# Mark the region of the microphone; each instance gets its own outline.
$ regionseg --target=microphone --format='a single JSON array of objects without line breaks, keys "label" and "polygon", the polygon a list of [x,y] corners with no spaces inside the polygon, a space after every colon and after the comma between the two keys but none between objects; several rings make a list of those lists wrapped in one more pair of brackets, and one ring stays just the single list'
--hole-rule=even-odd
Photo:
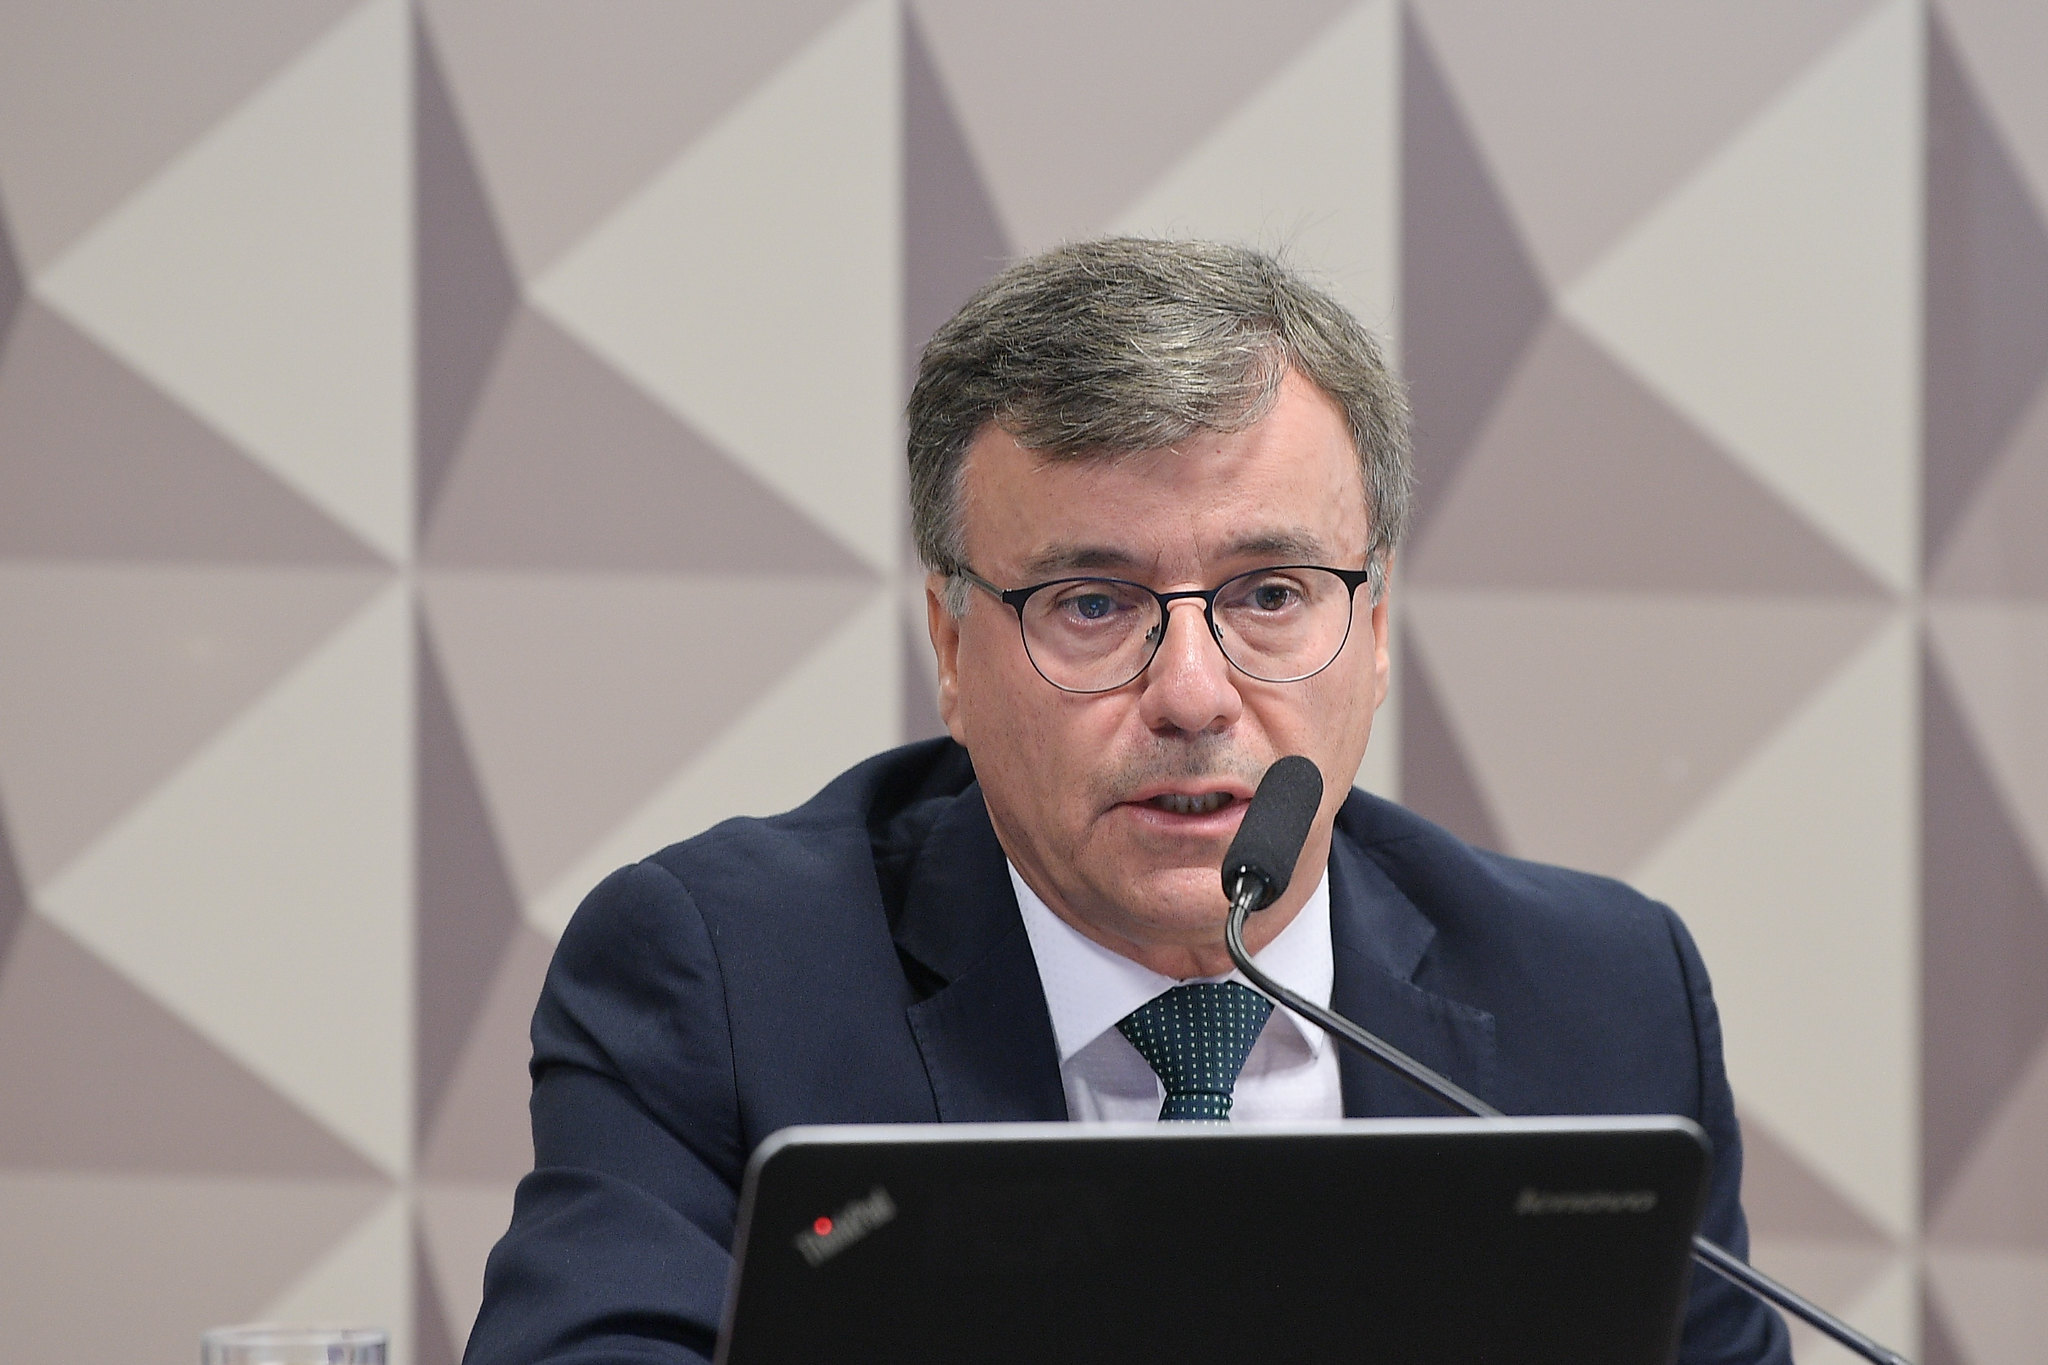
[{"label": "microphone", "polygon": [[[1502,1112],[1354,1022],[1277,983],[1254,964],[1243,943],[1243,927],[1249,915],[1268,906],[1285,891],[1319,808],[1324,781],[1312,760],[1296,754],[1277,759],[1260,782],[1222,864],[1222,882],[1231,907],[1225,929],[1226,946],[1237,969],[1260,991],[1455,1110],[1474,1117],[1505,1117]],[[1912,1365],[1907,1358],[1881,1345],[1705,1237],[1694,1236],[1693,1258],[1749,1293],[1796,1316],[1875,1365]]]},{"label": "microphone", "polygon": [[1262,778],[1221,865],[1225,893],[1234,904],[1246,898],[1249,912],[1265,908],[1285,892],[1318,810],[1323,792],[1323,779],[1314,761],[1302,755],[1289,755],[1274,761]]}]

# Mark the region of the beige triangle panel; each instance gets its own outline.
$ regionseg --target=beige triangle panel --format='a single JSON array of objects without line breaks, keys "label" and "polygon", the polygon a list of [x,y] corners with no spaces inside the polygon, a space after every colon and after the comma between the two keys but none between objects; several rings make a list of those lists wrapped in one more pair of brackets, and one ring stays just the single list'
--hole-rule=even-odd
[{"label": "beige triangle panel", "polygon": [[584,343],[881,571],[896,563],[901,496],[902,179],[901,42],[896,6],[886,0],[864,0],[823,32],[529,287],[529,298]]},{"label": "beige triangle panel", "polygon": [[1930,19],[1927,103],[1929,127],[1925,301],[1925,521],[1929,560],[1940,560],[1951,534],[2048,374],[2048,231],[2042,211],[1953,46],[1948,25],[1937,8]]},{"label": "beige triangle panel", "polygon": [[495,0],[426,0],[427,33],[435,46],[522,277],[534,276],[741,99],[846,6],[846,0],[803,0],[736,7],[697,3],[558,7],[551,5],[507,6]]},{"label": "beige triangle panel", "polygon": [[1923,1195],[1929,1209],[1939,1207],[1984,1130],[2048,1032],[2048,996],[2039,987],[2048,976],[2048,897],[1954,698],[1947,670],[1930,655],[1923,683],[1923,1102]]},{"label": "beige triangle panel", "polygon": [[470,426],[425,543],[428,563],[480,567],[841,575],[871,581],[873,572],[825,530],[538,313],[521,310],[513,321]]},{"label": "beige triangle panel", "polygon": [[62,0],[12,0],[0,9],[0,180],[7,184],[20,227],[21,249],[36,269],[47,263],[214,123],[226,115],[348,9],[352,0],[168,0],[112,11]]},{"label": "beige triangle panel", "polygon": [[774,682],[820,644],[845,613],[873,592],[862,584],[820,579],[684,578],[462,574],[431,574],[424,590],[432,636],[520,894],[529,898],[541,892],[588,845],[630,812]]},{"label": "beige triangle panel", "polygon": [[1485,0],[1421,0],[1417,7],[1549,280],[1565,284],[1653,202],[1669,190],[1847,27],[1872,7],[1872,0],[1838,0],[1788,6],[1769,0],[1747,0],[1710,7],[1647,5],[1516,6]]},{"label": "beige triangle panel", "polygon": [[1621,876],[1675,827],[1882,624],[1882,607],[1809,601],[1418,591],[1408,594],[1408,621],[1429,659],[1440,698],[1511,852]]},{"label": "beige triangle panel", "polygon": [[418,1167],[428,1179],[514,1182],[532,1169],[534,1158],[527,1107],[531,1085],[527,1068],[532,1055],[529,1028],[554,945],[531,928],[521,926],[503,954],[488,992],[476,1013],[437,1110]]},{"label": "beige triangle panel", "polygon": [[1970,507],[1960,516],[1930,584],[1939,592],[1982,597],[2023,597],[2038,601],[2048,598],[2048,497],[2048,383],[2044,381],[2003,456],[1982,481]]},{"label": "beige triangle panel", "polygon": [[1401,355],[1414,409],[1417,534],[1425,533],[1473,440],[1515,369],[1517,359],[1549,308],[1548,296],[1426,37],[1411,16],[1404,20],[1401,203]]},{"label": "beige triangle panel", "polygon": [[1921,313],[1924,133],[1917,100],[1901,97],[1921,80],[1924,14],[1911,0],[1885,0],[1628,231],[1565,295],[1561,305],[1658,391],[1896,591],[1905,591],[1918,575]]},{"label": "beige triangle panel", "polygon": [[1579,329],[1555,314],[1534,339],[1405,567],[1418,586],[1495,586],[1718,593],[1749,592],[1884,597],[1882,588],[1749,473],[1726,457],[1701,431],[1640,385]]},{"label": "beige triangle panel", "polygon": [[58,872],[118,816],[157,785],[367,600],[385,576],[370,571],[44,565],[0,567],[0,662],[0,790],[5,790],[16,851],[31,885],[39,885]]},{"label": "beige triangle panel", "polygon": [[40,558],[377,565],[383,560],[368,546],[53,312],[31,302],[23,311],[0,361],[0,559]]},{"label": "beige triangle panel", "polygon": [[414,14],[414,158],[416,242],[416,500],[418,524],[429,522],[445,474],[520,293],[496,225],[494,211],[478,176],[466,134],[423,18]]},{"label": "beige triangle panel", "polygon": [[960,0],[920,0],[913,9],[1012,239],[1026,251],[1100,231],[1131,193],[1160,174],[1336,20],[1345,0],[1282,0],[1255,7],[1205,6],[1197,22],[1174,0],[1052,0],[1025,8]]},{"label": "beige triangle panel", "polygon": [[199,1333],[212,1326],[251,1320],[274,1294],[316,1260],[384,1197],[382,1184],[186,1177],[180,1178],[0,1171],[0,1210],[5,1210],[5,1235],[0,1237],[0,1314],[8,1360],[182,1362],[197,1359]]},{"label": "beige triangle panel", "polygon": [[1401,13],[1394,0],[1361,0],[1120,211],[1108,226],[1111,231],[1244,242],[1276,252],[1323,287],[1393,349],[1398,327]]},{"label": "beige triangle panel", "polygon": [[2003,1095],[1930,1219],[1930,1238],[1940,1244],[2023,1249],[2048,1257],[2048,1180],[2042,1179],[2041,1162],[2048,1149],[2048,1044],[2044,1042]]},{"label": "beige triangle panel", "polygon": [[412,261],[409,25],[404,0],[365,0],[35,279],[38,295],[389,557],[403,559],[412,542]]},{"label": "beige triangle panel", "polygon": [[1473,775],[1458,738],[1444,710],[1422,648],[1412,630],[1403,629],[1397,655],[1401,694],[1401,789],[1403,803],[1471,843],[1491,849],[1506,847],[1485,797]]},{"label": "beige triangle panel", "polygon": [[24,924],[0,974],[0,1091],[9,1097],[0,1115],[0,1168],[375,1180],[378,1173],[348,1147],[49,922],[32,917]]},{"label": "beige triangle panel", "polygon": [[958,121],[953,102],[933,62],[914,9],[903,20],[903,187],[905,392],[914,377],[919,353],[932,332],[966,301],[971,293],[1014,254]]},{"label": "beige triangle panel", "polygon": [[35,887],[36,908],[386,1172],[406,1170],[413,1144],[411,1125],[412,878],[411,617],[402,587],[391,585],[324,641],[142,800],[57,879]]},{"label": "beige triangle panel", "polygon": [[417,820],[415,938],[417,997],[414,1022],[416,1100],[414,1112],[418,1133],[424,1138],[520,920],[520,907],[431,642],[423,626],[419,627],[416,712]]}]

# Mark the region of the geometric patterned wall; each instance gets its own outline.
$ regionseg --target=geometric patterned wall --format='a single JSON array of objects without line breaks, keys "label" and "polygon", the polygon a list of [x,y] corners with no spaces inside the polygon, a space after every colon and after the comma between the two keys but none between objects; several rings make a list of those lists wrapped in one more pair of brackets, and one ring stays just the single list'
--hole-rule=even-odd
[{"label": "geometric patterned wall", "polygon": [[612,867],[735,811],[785,807],[860,755],[932,726],[918,577],[902,525],[899,411],[914,347],[1000,261],[1065,238],[1115,230],[1233,236],[1287,248],[1393,342],[1414,390],[1423,502],[1396,579],[1397,685],[1364,778],[1484,844],[1625,876],[1681,909],[1713,967],[1749,1146],[1758,1260],[1930,1365],[2033,1361],[2048,1322],[2048,763],[2048,86],[2048,12],[2024,0],[1733,0],[1713,8],[1491,0],[1094,1],[1007,8],[960,0],[514,6],[483,0],[13,0],[0,14],[0,1360],[188,1361],[203,1325],[258,1316],[366,1318],[396,1327],[401,1365],[450,1365],[477,1304],[481,1264],[526,1164],[524,1025],[554,937],[583,891]]}]

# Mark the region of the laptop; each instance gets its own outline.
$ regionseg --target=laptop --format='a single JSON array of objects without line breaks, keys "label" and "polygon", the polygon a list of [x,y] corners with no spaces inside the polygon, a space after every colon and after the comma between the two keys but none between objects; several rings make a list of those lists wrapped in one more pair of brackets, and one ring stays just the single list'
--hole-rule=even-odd
[{"label": "laptop", "polygon": [[791,1128],[757,1150],[743,1180],[734,1266],[716,1358],[720,1365],[919,1365],[923,1362],[1227,1365],[1350,1362],[1366,1365],[1669,1365],[1675,1358],[1710,1156],[1704,1133],[1682,1117],[1362,1120],[1288,1126],[1003,1124]]}]

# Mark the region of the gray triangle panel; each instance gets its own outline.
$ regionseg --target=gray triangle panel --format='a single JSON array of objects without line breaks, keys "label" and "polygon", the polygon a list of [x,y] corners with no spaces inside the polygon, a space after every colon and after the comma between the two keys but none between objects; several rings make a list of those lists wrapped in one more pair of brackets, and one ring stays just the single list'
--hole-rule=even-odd
[{"label": "gray triangle panel", "polygon": [[414,15],[416,280],[417,410],[417,503],[421,525],[427,522],[502,335],[519,300],[519,289],[425,21]]},{"label": "gray triangle panel", "polygon": [[455,1071],[446,1085],[417,1168],[428,1177],[466,1183],[487,1180],[516,1181],[534,1167],[527,1102],[530,1094],[528,1063],[532,1054],[529,1027],[554,946],[529,926],[516,928],[471,1025]]},{"label": "gray triangle panel", "polygon": [[1923,706],[1922,1073],[1924,1207],[1932,1213],[1941,1203],[1995,1113],[2048,1031],[2048,911],[2048,895],[1980,757],[1939,661],[1930,653],[1924,660]]},{"label": "gray triangle panel", "polygon": [[1943,18],[1934,11],[1929,34],[1925,297],[1925,532],[1929,563],[1938,562],[1952,530],[2048,372],[2048,228],[2022,174],[1957,55]]},{"label": "gray triangle panel", "polygon": [[1414,632],[1402,629],[1398,654],[1401,731],[1400,771],[1402,803],[1467,841],[1486,849],[1507,850],[1492,811],[1464,755],[1459,740],[1438,697],[1436,687]]},{"label": "gray triangle panel", "polygon": [[1796,593],[1882,598],[1883,588],[1689,422],[1635,380],[1591,338],[1557,315],[1539,330],[1407,564],[1414,584],[1629,591]]},{"label": "gray triangle panel", "polygon": [[1971,504],[1952,527],[1944,554],[1931,576],[1930,587],[1940,593],[1982,598],[2048,598],[2048,449],[2048,382],[2044,382],[2009,446],[1981,482]]},{"label": "gray triangle panel", "polygon": [[0,559],[34,557],[360,565],[383,563],[375,552],[56,314],[34,301],[23,308],[0,360]]},{"label": "gray triangle panel", "polygon": [[10,946],[19,927],[28,914],[26,886],[9,837],[4,790],[0,792],[0,974],[4,974]]},{"label": "gray triangle panel", "polygon": [[1920,1353],[1914,1358],[1921,1365],[1978,1365],[1957,1346],[1954,1332],[1948,1324],[1946,1312],[1923,1273],[1921,1288],[1921,1312],[1922,1336]]},{"label": "gray triangle panel", "polygon": [[1417,531],[1424,529],[1530,336],[1549,308],[1546,291],[1436,57],[1411,14],[1403,18],[1400,310],[1403,364],[1412,393],[1417,481]]},{"label": "gray triangle panel", "polygon": [[8,224],[4,199],[0,199],[0,347],[4,347],[10,324],[17,310],[24,292],[23,275],[13,244],[12,234]]},{"label": "gray triangle panel", "polygon": [[873,572],[822,528],[542,316],[523,308],[514,317],[425,537],[425,559],[436,565],[487,568],[822,574],[872,581]]},{"label": "gray triangle panel", "polygon": [[905,392],[915,374],[919,353],[932,332],[966,301],[973,291],[1008,260],[1013,250],[959,124],[954,107],[931,56],[915,8],[906,8],[903,19],[904,183],[904,335],[907,348]]},{"label": "gray triangle panel", "polygon": [[1893,1240],[1850,1203],[1835,1187],[1750,1115],[1742,1116],[1742,1197],[1752,1233],[1758,1237],[1830,1241],[1889,1248]]},{"label": "gray triangle panel", "polygon": [[418,657],[418,784],[417,905],[416,1122],[423,1141],[439,1111],[442,1096],[520,920],[520,907],[425,623],[416,625]]},{"label": "gray triangle panel", "polygon": [[0,1167],[52,1170],[379,1180],[379,1173],[357,1153],[54,925],[32,916],[20,928],[0,976],[0,1139]]},{"label": "gray triangle panel", "polygon": [[411,1242],[414,1311],[413,1356],[414,1365],[460,1365],[463,1343],[451,1328],[443,1304],[439,1282],[426,1243],[426,1236],[416,1217]]}]

